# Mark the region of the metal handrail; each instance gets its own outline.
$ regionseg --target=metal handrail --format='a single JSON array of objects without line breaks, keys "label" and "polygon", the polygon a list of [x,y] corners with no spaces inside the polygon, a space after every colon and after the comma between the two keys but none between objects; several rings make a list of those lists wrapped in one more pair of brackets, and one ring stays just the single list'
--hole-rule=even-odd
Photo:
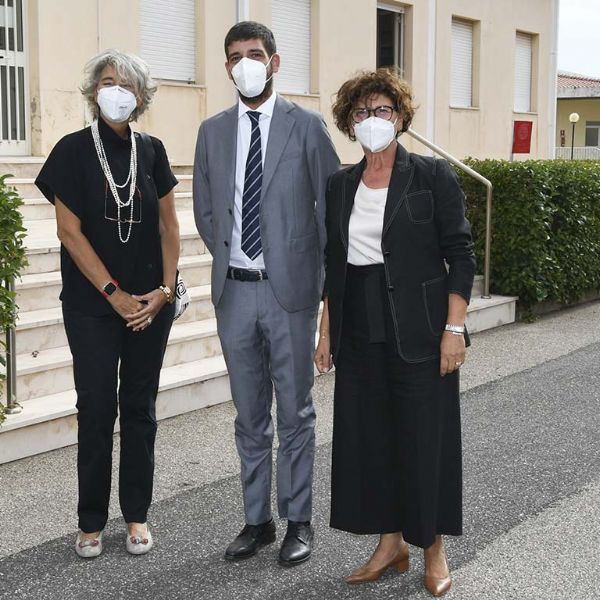
[{"label": "metal handrail", "polygon": [[487,200],[486,207],[486,229],[485,240],[484,263],[484,290],[482,298],[486,299],[490,299],[490,266],[491,244],[491,218],[492,206],[493,186],[491,182],[473,169],[460,161],[438,146],[417,133],[412,129],[408,129],[406,133],[424,145],[443,157],[451,163],[462,170],[469,175],[486,186],[487,190],[486,196]]},{"label": "metal handrail", "polygon": [[[6,387],[7,405],[5,413],[9,414],[17,414],[21,412],[22,408],[18,403],[16,389],[17,384],[16,365],[16,336],[14,327],[10,327],[6,331]],[[14,279],[8,279],[5,283],[9,292],[15,292]]]}]

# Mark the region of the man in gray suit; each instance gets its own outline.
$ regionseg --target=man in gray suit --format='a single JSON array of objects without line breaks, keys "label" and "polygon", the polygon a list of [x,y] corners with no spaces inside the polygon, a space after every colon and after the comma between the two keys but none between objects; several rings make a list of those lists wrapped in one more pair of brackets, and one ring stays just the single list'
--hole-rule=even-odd
[{"label": "man in gray suit", "polygon": [[273,78],[281,66],[272,31],[257,22],[241,22],[231,29],[225,38],[226,71],[239,92],[239,102],[231,108],[203,122],[199,130],[194,167],[194,210],[197,227],[213,258],[212,277],[212,299],[215,306],[219,335],[229,373],[232,395],[236,407],[235,438],[240,460],[246,525],[224,553],[226,558],[234,560],[253,556],[259,548],[276,540],[271,510],[272,445],[274,432],[271,414],[273,384],[276,392],[279,447],[277,459],[277,491],[279,516],[288,520],[287,530],[278,558],[285,566],[301,563],[311,556],[313,534],[311,522],[315,415],[311,393],[314,378],[312,361],[318,306],[322,288],[325,242],[325,194],[328,176],[339,169],[339,161],[321,116],[273,93]]}]

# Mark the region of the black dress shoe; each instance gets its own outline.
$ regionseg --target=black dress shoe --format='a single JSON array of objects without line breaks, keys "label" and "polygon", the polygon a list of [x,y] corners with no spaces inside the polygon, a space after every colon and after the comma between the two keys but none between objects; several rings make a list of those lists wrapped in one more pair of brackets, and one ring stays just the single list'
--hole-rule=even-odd
[{"label": "black dress shoe", "polygon": [[250,525],[246,524],[240,533],[228,547],[225,552],[225,558],[229,560],[238,560],[251,557],[256,554],[260,548],[274,542],[276,538],[276,529],[273,519],[263,524],[257,525]]},{"label": "black dress shoe", "polygon": [[288,521],[288,528],[279,553],[279,561],[282,565],[291,566],[302,563],[309,559],[312,552],[314,533],[313,529],[309,522],[304,523],[298,522]]}]

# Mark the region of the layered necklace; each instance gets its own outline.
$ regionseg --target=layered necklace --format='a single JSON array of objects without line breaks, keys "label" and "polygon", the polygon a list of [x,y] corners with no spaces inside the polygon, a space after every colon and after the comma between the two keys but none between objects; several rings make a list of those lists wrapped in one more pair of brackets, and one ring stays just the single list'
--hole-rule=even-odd
[{"label": "layered necklace", "polygon": [[[127,243],[131,237],[134,213],[134,204],[133,200],[136,188],[137,168],[137,151],[135,135],[131,134],[131,152],[129,173],[126,181],[122,184],[117,184],[113,177],[99,132],[98,121],[94,121],[91,126],[94,143],[98,158],[114,199],[117,206],[117,221],[119,237],[121,243]],[[130,208],[130,214],[128,230],[126,235],[123,234],[121,219],[121,209]],[[129,189],[128,200],[123,202],[119,195],[118,190],[124,188],[129,184]]]}]

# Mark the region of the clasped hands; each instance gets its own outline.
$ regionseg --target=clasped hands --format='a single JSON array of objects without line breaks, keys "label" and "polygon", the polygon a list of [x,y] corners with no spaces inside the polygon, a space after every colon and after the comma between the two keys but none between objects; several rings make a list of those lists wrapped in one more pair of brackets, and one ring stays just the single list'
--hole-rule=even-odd
[{"label": "clasped hands", "polygon": [[136,332],[144,330],[149,327],[156,316],[162,308],[167,302],[166,294],[160,289],[156,289],[143,295],[133,295],[126,292],[119,288],[108,298],[114,310],[127,322],[127,327]]},{"label": "clasped hands", "polygon": [[[441,343],[440,373],[442,377],[458,369],[464,364],[466,351],[465,346],[465,340],[463,335],[456,335],[450,332],[443,332]],[[332,366],[332,360],[329,335],[321,335],[314,357],[314,362],[318,370],[322,374],[328,372]]]}]

